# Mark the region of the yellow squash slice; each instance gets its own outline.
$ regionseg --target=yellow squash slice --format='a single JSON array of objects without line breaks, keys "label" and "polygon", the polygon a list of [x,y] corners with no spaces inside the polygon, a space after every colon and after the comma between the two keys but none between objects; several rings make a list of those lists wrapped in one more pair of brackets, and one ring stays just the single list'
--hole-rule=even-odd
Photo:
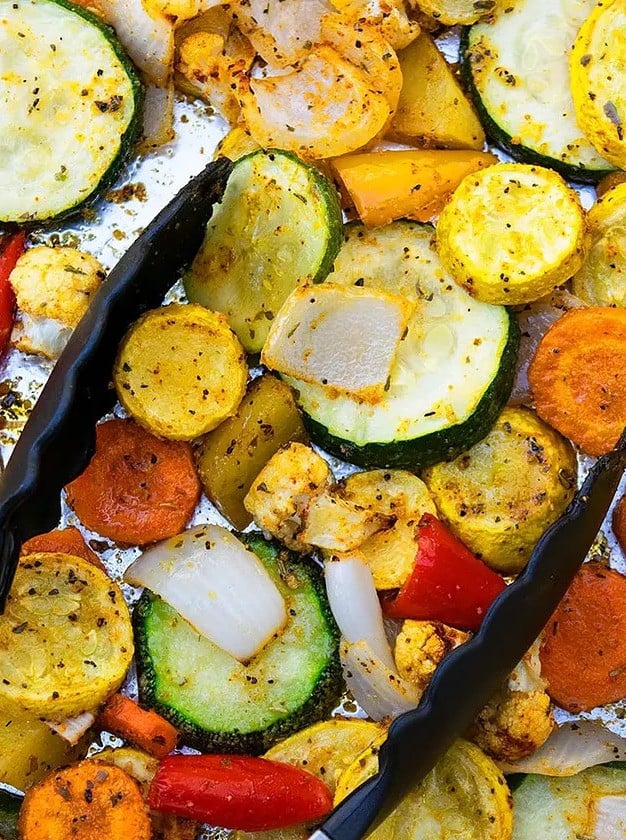
[{"label": "yellow squash slice", "polygon": [[626,183],[620,183],[605,193],[591,209],[588,215],[592,244],[583,266],[573,280],[573,293],[592,306],[617,306],[626,307]]},{"label": "yellow squash slice", "polygon": [[[420,785],[416,786],[396,810],[370,836],[372,840],[445,840],[453,838],[465,840],[511,840],[513,817],[510,793],[504,777],[492,760],[473,744],[458,739]],[[340,778],[335,796],[336,804],[378,770],[377,746],[363,752]]]},{"label": "yellow squash slice", "polygon": [[120,402],[135,420],[157,436],[178,440],[190,440],[210,431],[235,412],[245,393],[248,371],[242,346],[228,325],[225,316],[194,304],[174,304],[145,313],[131,328],[121,343],[114,370],[114,382]]},{"label": "yellow squash slice", "polygon": [[0,703],[4,706],[18,708],[49,720],[59,721],[95,709],[122,684],[133,655],[133,636],[129,613],[120,589],[104,572],[85,560],[65,554],[41,553],[21,558],[4,614],[0,618],[0,650],[2,654],[2,679],[0,683]]},{"label": "yellow squash slice", "polygon": [[463,180],[442,212],[437,227],[437,248],[442,261],[456,280],[478,299],[491,304],[515,305],[535,301],[571,278],[581,268],[587,248],[587,228],[584,214],[577,196],[556,172],[540,167],[521,164],[499,164],[468,176]]},{"label": "yellow squash slice", "polygon": [[626,0],[602,0],[593,10],[579,31],[570,58],[570,72],[572,91],[578,122],[593,145],[602,156],[619,168],[626,169]]}]

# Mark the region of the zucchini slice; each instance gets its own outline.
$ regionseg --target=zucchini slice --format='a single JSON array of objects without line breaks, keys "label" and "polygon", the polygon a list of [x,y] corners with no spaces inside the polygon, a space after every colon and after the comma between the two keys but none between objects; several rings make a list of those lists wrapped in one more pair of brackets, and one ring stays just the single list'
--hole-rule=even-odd
[{"label": "zucchini slice", "polygon": [[592,243],[583,266],[573,279],[573,293],[592,306],[613,306],[626,307],[626,182],[617,185],[604,194],[591,209],[588,214]]},{"label": "zucchini slice", "polygon": [[417,305],[409,324],[407,337],[401,343],[385,394],[379,404],[371,405],[346,396],[331,396],[324,387],[287,379],[297,391],[298,402],[306,414],[305,420],[316,443],[334,454],[362,466],[420,468],[455,456],[487,434],[511,392],[518,344],[518,328],[505,309],[474,300],[445,273],[434,248],[434,228],[411,222],[398,222],[374,231],[354,223],[345,227],[345,241],[329,280],[338,284],[362,286],[403,294]]},{"label": "zucchini slice", "polygon": [[318,170],[308,166],[289,153],[276,151],[258,151],[239,159],[235,164],[222,199],[216,206],[208,224],[204,242],[185,279],[185,287],[189,300],[224,313],[246,350],[254,354],[261,350],[273,319],[290,293],[299,284],[322,281],[330,270],[341,243],[341,211],[336,190]]},{"label": "zucchini slice", "polygon": [[56,553],[38,553],[21,558],[8,600],[6,612],[0,618],[0,649],[2,653],[2,679],[0,683],[0,703],[10,708],[19,708],[48,720],[58,721],[95,709],[121,685],[133,656],[132,629],[128,610],[119,587],[102,571],[82,558]]},{"label": "zucchini slice", "polygon": [[314,564],[298,562],[289,552],[255,534],[240,536],[263,562],[285,599],[290,617],[284,631],[247,665],[243,665],[201,636],[166,603],[145,591],[134,612],[141,702],[163,714],[182,731],[184,742],[203,751],[256,754],[262,753],[278,740],[326,716],[336,704],[342,689],[341,670],[338,653],[339,635],[329,608],[320,571]]},{"label": "zucchini slice", "polygon": [[587,838],[595,840],[614,840],[626,836],[626,773],[624,768],[596,766],[570,777],[551,777],[543,775],[527,775],[513,792],[515,818],[513,840],[568,840],[572,838]]},{"label": "zucchini slice", "polygon": [[570,57],[571,84],[578,123],[596,149],[615,166],[621,169],[626,168],[626,89],[624,73],[626,58],[626,44],[624,40],[624,32],[626,28],[626,6],[623,0],[604,0],[596,4],[583,24],[576,38]]},{"label": "zucchini slice", "polygon": [[505,574],[520,572],[528,560],[536,542],[549,525],[561,515],[573,497],[576,487],[577,464],[575,451],[572,444],[528,409],[506,407],[488,436],[454,461],[438,464],[426,471],[423,476],[441,515],[458,537],[491,567]]},{"label": "zucchini slice", "polygon": [[0,222],[24,222],[54,219],[75,211],[110,183],[129,154],[138,135],[143,94],[142,84],[133,66],[111,28],[84,9],[63,0],[0,0],[0,51],[5,69],[0,77]]},{"label": "zucchini slice", "polygon": [[461,45],[464,77],[487,133],[517,160],[553,168],[565,177],[584,182],[596,182],[612,169],[612,165],[598,153],[577,122],[570,84],[569,57],[578,30],[595,5],[595,0],[518,0],[518,2],[498,5],[487,23],[477,23],[463,34]]},{"label": "zucchini slice", "polygon": [[457,281],[479,300],[496,304],[516,305],[536,301],[570,279],[582,266],[588,243],[586,219],[577,194],[554,171],[536,166],[504,163],[495,165],[465,177],[440,215],[437,227],[437,248],[442,261]]}]

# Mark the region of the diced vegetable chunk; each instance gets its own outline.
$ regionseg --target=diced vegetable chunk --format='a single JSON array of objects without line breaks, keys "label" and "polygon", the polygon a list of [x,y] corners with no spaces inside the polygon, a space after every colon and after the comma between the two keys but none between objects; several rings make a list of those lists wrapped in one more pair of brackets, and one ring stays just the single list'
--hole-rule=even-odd
[{"label": "diced vegetable chunk", "polygon": [[347,287],[326,283],[317,288],[302,287],[295,290],[286,301],[272,325],[261,355],[262,362],[272,369],[307,382],[325,386],[332,393],[348,394],[375,403],[382,398],[399,345],[405,336],[413,306],[406,298],[381,291]]},{"label": "diced vegetable chunk", "polygon": [[235,415],[225,421],[216,429],[203,438],[197,450],[197,461],[199,473],[206,493],[228,520],[238,529],[244,529],[253,519],[244,506],[244,499],[262,468],[279,449],[292,441],[305,442],[308,438],[290,386],[268,373],[253,380]]}]

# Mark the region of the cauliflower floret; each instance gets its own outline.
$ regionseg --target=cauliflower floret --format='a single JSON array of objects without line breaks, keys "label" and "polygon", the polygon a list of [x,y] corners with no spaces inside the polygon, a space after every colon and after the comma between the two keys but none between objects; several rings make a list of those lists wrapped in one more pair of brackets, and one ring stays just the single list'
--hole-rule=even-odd
[{"label": "cauliflower floret", "polygon": [[336,487],[329,492],[322,493],[313,498],[303,511],[302,526],[295,538],[305,544],[314,546],[333,552],[348,552],[357,548],[373,535],[389,528],[395,523],[395,517],[383,515],[343,498]]},{"label": "cauliflower floret", "polygon": [[544,690],[514,691],[507,685],[481,711],[470,729],[469,736],[477,745],[496,760],[511,763],[530,755],[546,741],[554,727],[550,698]]},{"label": "cauliflower floret", "polygon": [[300,551],[306,551],[308,547],[295,540],[295,536],[302,526],[302,514],[312,498],[331,486],[332,474],[325,460],[309,447],[300,443],[292,443],[274,455],[260,472],[244,500],[244,505],[255,521],[261,528],[282,541],[288,546]]},{"label": "cauliflower floret", "polygon": [[409,18],[406,3],[402,0],[333,0],[334,7],[348,18],[373,27],[382,35],[394,50],[401,50],[410,44],[420,33],[420,26],[416,21]]},{"label": "cauliflower floret", "polygon": [[426,689],[438,665],[449,652],[469,639],[471,634],[453,628],[439,622],[427,621],[405,620],[396,639],[394,653],[397,668],[400,676],[417,686],[421,694]]},{"label": "cauliflower floret", "polygon": [[20,257],[10,276],[10,282],[15,292],[18,309],[18,314],[11,341],[18,349],[52,358],[59,357],[73,330],[77,326],[106,275],[102,266],[93,256],[73,248],[39,246],[28,250]]}]

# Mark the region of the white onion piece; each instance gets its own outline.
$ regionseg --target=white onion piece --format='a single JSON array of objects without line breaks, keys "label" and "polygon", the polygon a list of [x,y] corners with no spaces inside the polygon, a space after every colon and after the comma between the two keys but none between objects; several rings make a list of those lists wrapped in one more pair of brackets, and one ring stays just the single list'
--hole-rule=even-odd
[{"label": "white onion piece", "polygon": [[551,326],[568,311],[587,306],[582,300],[565,291],[557,291],[552,294],[526,306],[516,314],[521,333],[520,347],[517,364],[517,371],[510,402],[514,405],[532,405],[532,396],[528,380],[528,369],[541,340]]},{"label": "white onion piece", "polygon": [[395,717],[416,707],[420,698],[420,692],[416,687],[401,678],[377,657],[366,642],[362,641],[352,644],[344,640],[341,646],[341,657],[345,681],[355,700],[373,720],[379,721],[387,717]]},{"label": "white onion piece", "polygon": [[511,674],[508,681],[508,686],[511,691],[527,692],[540,691],[544,691],[546,687],[547,683],[541,676],[540,645],[539,638],[527,652]]},{"label": "white onion piece", "polygon": [[324,570],[327,593],[332,613],[343,637],[350,643],[365,641],[373,653],[388,669],[395,671],[395,664],[384,628],[382,612],[370,569],[361,558],[354,556],[327,562]]},{"label": "white onion piece", "polygon": [[38,354],[50,359],[56,359],[60,356],[72,334],[72,328],[56,319],[52,318],[33,316],[23,310],[16,320],[12,334],[12,344],[25,352]]},{"label": "white onion piece", "polygon": [[173,125],[174,103],[174,85],[172,81],[165,87],[159,87],[155,85],[146,86],[143,120],[142,138],[139,145],[139,153],[146,154],[173,139],[174,134]]},{"label": "white onion piece", "polygon": [[141,0],[96,0],[96,6],[101,12],[106,21],[113,26],[120,41],[137,67],[144,73],[148,81],[162,87],[167,86],[172,76],[174,56],[174,28],[172,22],[160,15],[151,15]]},{"label": "white onion piece", "polygon": [[281,630],[287,619],[284,600],[260,560],[226,529],[215,525],[203,525],[160,543],[149,549],[129,567],[124,578],[133,585],[147,587],[174,608],[200,633],[241,662],[247,662],[257,653]]},{"label": "white onion piece", "polygon": [[553,776],[572,776],[591,766],[626,759],[626,740],[608,730],[596,721],[580,720],[574,723],[567,723],[555,729],[543,745],[532,755],[513,763],[497,763],[505,773],[530,773]]},{"label": "white onion piece", "polygon": [[46,722],[48,727],[71,745],[74,746],[83,738],[95,722],[95,716],[90,712],[85,712],[75,717],[66,719],[60,723]]}]

